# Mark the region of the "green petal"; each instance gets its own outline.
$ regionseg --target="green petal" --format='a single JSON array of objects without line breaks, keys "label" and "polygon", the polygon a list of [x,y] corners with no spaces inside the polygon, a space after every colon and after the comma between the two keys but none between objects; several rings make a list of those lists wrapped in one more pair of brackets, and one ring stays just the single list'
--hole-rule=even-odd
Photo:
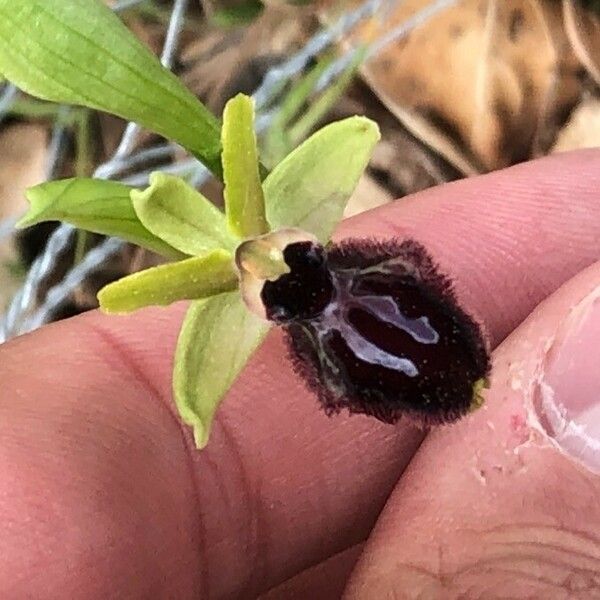
[{"label": "green petal", "polygon": [[145,306],[158,305],[164,306],[180,300],[195,300],[235,290],[238,285],[238,279],[231,254],[223,250],[215,250],[209,254],[151,268],[128,276],[106,286],[98,293],[101,310],[108,313],[127,313]]},{"label": "green petal", "polygon": [[226,212],[229,229],[235,235],[243,239],[263,234],[268,231],[265,213],[265,206],[259,171],[258,155],[254,125],[254,102],[250,97],[240,94],[227,103],[223,115],[222,142],[223,150],[222,159],[225,188],[224,192]]},{"label": "green petal", "polygon": [[318,131],[285,158],[270,174],[263,183],[268,221],[273,229],[294,226],[312,233],[324,244],[328,241],[335,227],[342,218],[344,208],[368,162],[374,147],[380,137],[377,125],[365,117],[352,117],[331,124]]},{"label": "green petal", "polygon": [[26,195],[30,203],[30,208],[26,215],[18,222],[18,227],[25,227],[46,221],[65,221],[79,228],[106,235],[116,236],[172,259],[180,259],[183,254],[148,231],[142,224],[134,211],[130,197],[132,187],[116,182],[84,178],[75,178],[48,182],[28,189]]},{"label": "green petal", "polygon": [[194,302],[186,315],[177,346],[173,379],[175,401],[182,419],[194,429],[194,435],[197,447],[202,449],[207,443],[214,415],[222,399],[254,351],[267,333],[269,325],[248,312],[237,291]]},{"label": "green petal", "polygon": [[234,249],[236,242],[228,232],[224,214],[197,191],[180,178],[163,173],[158,172],[152,174],[149,187],[145,191],[132,190],[131,197],[136,214],[144,226],[156,236],[160,238],[181,252],[190,255],[201,255],[213,249],[222,248]]},{"label": "green petal", "polygon": [[56,102],[81,105],[108,112],[139,123],[151,130],[178,142],[196,155],[216,174],[220,174],[220,127],[218,121],[173,74],[161,66],[157,59],[123,24],[111,10],[98,0],[0,0],[0,72],[19,87],[34,96]]}]

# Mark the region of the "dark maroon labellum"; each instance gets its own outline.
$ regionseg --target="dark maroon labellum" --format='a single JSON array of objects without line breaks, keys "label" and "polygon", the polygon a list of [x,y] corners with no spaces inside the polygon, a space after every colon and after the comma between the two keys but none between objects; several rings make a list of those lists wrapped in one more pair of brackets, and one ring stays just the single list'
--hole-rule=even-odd
[{"label": "dark maroon labellum", "polygon": [[382,242],[351,240],[326,248],[311,242],[299,242],[288,245],[282,254],[291,271],[274,281],[265,281],[261,296],[268,318],[284,326],[287,331],[291,357],[296,370],[316,393],[326,412],[333,415],[345,407],[351,412],[372,415],[385,422],[394,423],[404,414],[424,424],[451,422],[466,414],[475,406],[478,388],[488,375],[490,368],[489,354],[479,325],[458,306],[450,280],[439,273],[423,246],[412,240]]}]

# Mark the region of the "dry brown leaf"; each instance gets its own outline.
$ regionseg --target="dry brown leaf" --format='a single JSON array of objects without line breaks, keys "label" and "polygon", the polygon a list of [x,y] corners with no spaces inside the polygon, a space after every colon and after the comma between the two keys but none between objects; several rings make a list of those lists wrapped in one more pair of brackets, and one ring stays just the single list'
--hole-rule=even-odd
[{"label": "dry brown leaf", "polygon": [[[579,65],[565,34],[560,3],[541,0],[464,0],[453,7],[441,12],[400,41],[391,44],[365,65],[363,71],[364,78],[387,106],[407,128],[466,175],[495,169],[520,161],[547,150],[555,134],[557,123],[576,105],[581,93],[581,83],[578,75]],[[429,4],[429,0],[406,0],[398,5],[390,14],[370,21],[359,33],[361,41],[372,40],[402,23]]]},{"label": "dry brown leaf", "polygon": [[569,120],[558,136],[551,152],[562,152],[576,149],[600,147],[600,99],[591,96],[579,104],[579,105],[573,112]]},{"label": "dry brown leaf", "polygon": [[594,11],[584,8],[576,0],[563,0],[563,8],[565,29],[576,55],[597,84],[600,84],[600,17]]},{"label": "dry brown leaf", "polygon": [[[379,188],[363,185],[352,201],[365,209],[378,205],[383,202],[384,197],[391,201],[445,182],[460,178],[460,173],[398,123],[398,121],[385,107],[366,84],[357,80],[347,90],[330,114],[331,119],[343,119],[355,114],[365,115],[379,124],[381,139],[374,149],[368,169],[367,175]],[[368,196],[372,191],[374,198]]]},{"label": "dry brown leaf", "polygon": [[13,215],[18,215],[26,209],[27,205],[24,194],[25,188],[43,181],[46,155],[47,131],[45,126],[32,123],[19,123],[7,127],[0,132],[0,219]]},{"label": "dry brown leaf", "polygon": [[215,28],[206,30],[205,34],[186,46],[183,50],[181,57],[184,69],[182,77],[187,86],[206,102],[213,111],[220,113],[227,98],[240,91],[250,93],[257,87],[268,68],[299,47],[307,38],[313,19],[308,11],[294,6],[267,6],[260,15],[246,27],[227,30]]}]

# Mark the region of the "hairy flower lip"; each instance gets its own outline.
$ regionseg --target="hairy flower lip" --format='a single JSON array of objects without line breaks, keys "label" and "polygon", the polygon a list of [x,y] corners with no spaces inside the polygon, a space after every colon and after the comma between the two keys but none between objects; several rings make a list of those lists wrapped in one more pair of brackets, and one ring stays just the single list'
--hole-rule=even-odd
[{"label": "hairy flower lip", "polygon": [[[352,413],[367,414],[387,423],[395,423],[403,416],[422,426],[438,425],[455,421],[482,405],[483,399],[481,393],[490,371],[489,349],[481,325],[462,309],[454,293],[452,281],[442,272],[423,246],[413,239],[372,240],[350,239],[327,247],[327,262],[337,294],[319,316],[304,320],[298,318],[279,323],[287,333],[289,356],[297,373],[317,396],[326,414],[333,415],[345,409]],[[276,302],[297,311],[295,290],[310,303],[314,302],[313,292],[318,292],[318,278],[305,290],[296,284]]]}]

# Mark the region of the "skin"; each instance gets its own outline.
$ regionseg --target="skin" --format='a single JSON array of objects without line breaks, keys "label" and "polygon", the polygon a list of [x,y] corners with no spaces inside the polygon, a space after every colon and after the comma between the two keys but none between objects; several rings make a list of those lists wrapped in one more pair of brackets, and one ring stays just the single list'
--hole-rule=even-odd
[{"label": "skin", "polygon": [[[189,431],[180,424],[171,402],[170,384],[173,351],[185,306],[143,310],[122,319],[93,313],[49,326],[0,346],[0,598],[256,598],[368,598],[600,598],[600,478],[532,433],[527,420],[529,366],[543,350],[541,332],[554,330],[572,305],[600,284],[599,248],[600,232],[600,151],[585,151],[549,158],[431,190],[344,222],[336,236],[412,236],[424,243],[454,281],[462,305],[484,324],[494,351],[494,373],[485,408],[456,425],[425,433],[404,422],[391,427],[361,416],[325,418],[283,358],[282,336],[274,330],[222,403],[208,448],[197,453]],[[525,385],[513,386],[510,373],[516,360]],[[502,534],[505,552],[500,563],[492,552]]]}]

